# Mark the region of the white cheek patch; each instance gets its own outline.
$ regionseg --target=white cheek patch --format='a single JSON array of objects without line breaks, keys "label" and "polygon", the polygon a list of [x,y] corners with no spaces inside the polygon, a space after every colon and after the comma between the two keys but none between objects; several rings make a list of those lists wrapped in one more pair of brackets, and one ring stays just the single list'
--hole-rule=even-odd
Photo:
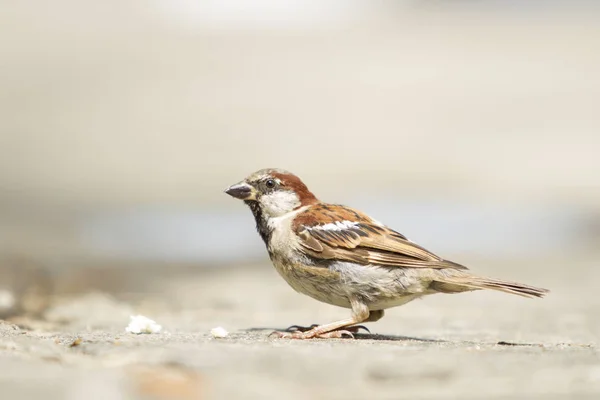
[{"label": "white cheek patch", "polygon": [[272,217],[277,217],[289,213],[300,206],[300,202],[296,194],[288,191],[280,190],[281,191],[276,191],[267,195],[261,195],[260,202],[265,213]]},{"label": "white cheek patch", "polygon": [[356,222],[344,220],[345,221],[337,221],[334,223],[329,223],[324,225],[316,226],[307,229],[324,230],[339,231],[356,227],[358,224],[358,222]]}]

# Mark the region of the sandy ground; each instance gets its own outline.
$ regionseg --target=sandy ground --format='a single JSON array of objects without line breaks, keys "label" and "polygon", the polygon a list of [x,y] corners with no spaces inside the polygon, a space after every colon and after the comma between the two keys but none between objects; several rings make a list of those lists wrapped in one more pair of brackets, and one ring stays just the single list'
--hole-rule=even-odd
[{"label": "sandy ground", "polygon": [[[41,317],[17,317],[0,324],[0,388],[9,398],[86,399],[169,398],[299,398],[351,399],[356,398],[487,398],[592,399],[600,393],[600,361],[598,347],[600,301],[592,294],[598,277],[589,258],[571,262],[569,270],[558,268],[563,261],[517,264],[486,263],[483,273],[525,281],[550,288],[554,291],[544,300],[529,300],[497,293],[477,293],[435,296],[389,311],[381,321],[369,325],[372,335],[362,334],[358,339],[297,341],[268,338],[274,328],[334,320],[345,317],[348,311],[322,304],[293,292],[266,262],[261,265],[209,270],[201,273],[123,269],[113,273],[105,271],[105,279],[129,282],[129,288],[109,294],[89,290],[57,296]],[[165,327],[160,334],[138,335],[124,333],[130,315],[140,313],[154,319]],[[215,339],[208,332],[219,325],[230,331],[228,338]]]}]

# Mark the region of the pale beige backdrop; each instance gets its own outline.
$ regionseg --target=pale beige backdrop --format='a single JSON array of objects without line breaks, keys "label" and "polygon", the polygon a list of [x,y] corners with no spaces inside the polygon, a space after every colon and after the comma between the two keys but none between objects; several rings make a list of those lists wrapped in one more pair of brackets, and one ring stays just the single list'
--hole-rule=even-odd
[{"label": "pale beige backdrop", "polygon": [[[316,2],[155,0],[86,2],[62,0],[5,2],[0,8],[0,315],[31,319],[19,326],[41,333],[29,343],[5,334],[4,347],[15,394],[28,385],[28,356],[39,362],[41,382],[59,382],[51,396],[78,396],[105,376],[105,398],[127,398],[121,366],[143,364],[136,342],[114,356],[117,369],[104,369],[106,348],[89,344],[110,342],[124,329],[129,312],[154,311],[173,331],[205,333],[217,323],[238,331],[254,326],[321,322],[345,313],[294,294],[272,271],[247,209],[222,193],[225,187],[261,167],[282,167],[299,174],[322,199],[359,207],[433,250],[484,273],[550,287],[554,294],[542,302],[525,302],[487,293],[448,297],[396,310],[374,332],[479,341],[519,340],[553,347],[565,342],[586,346],[597,340],[597,265],[600,231],[600,7],[593,2],[443,1],[366,2],[357,0]],[[303,384],[278,373],[277,351],[260,339],[265,351],[243,365],[225,356],[215,376],[175,351],[171,358],[203,376],[201,387],[214,386],[221,399],[273,381],[281,382],[268,393],[351,398],[352,393],[392,398],[405,386],[410,396],[468,398],[470,377],[449,367],[467,351],[418,344],[417,371],[390,377],[377,368],[397,362],[386,357],[386,343],[373,359],[361,346],[353,350],[362,364],[375,367],[344,390],[344,375],[333,373],[331,387],[312,363],[311,347],[289,347],[283,357],[308,373]],[[500,397],[592,395],[598,388],[598,354],[594,347],[530,358],[526,350],[498,365],[494,346],[483,363],[475,356],[464,370],[479,377],[480,388]],[[45,356],[75,366],[88,362],[101,372],[83,376],[82,387],[71,387],[69,377],[45,363]],[[217,350],[193,347],[205,336],[164,342],[203,359]],[[68,347],[66,332],[81,336],[87,320],[90,360]],[[57,332],[60,351],[48,343],[47,354],[27,350],[52,333]],[[332,349],[327,367],[338,371],[353,363]],[[92,290],[105,293],[96,297],[66,301],[67,311],[55,308],[67,293],[86,297]],[[231,388],[225,379],[230,366],[241,385]],[[429,374],[425,366],[438,361],[449,368]],[[242,343],[256,340],[242,335]]]}]

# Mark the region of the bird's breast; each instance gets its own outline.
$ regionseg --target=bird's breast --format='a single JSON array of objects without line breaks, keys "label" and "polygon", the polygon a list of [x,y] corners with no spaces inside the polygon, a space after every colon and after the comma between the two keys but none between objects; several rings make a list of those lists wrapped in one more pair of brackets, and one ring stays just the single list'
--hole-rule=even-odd
[{"label": "bird's breast", "polygon": [[341,307],[350,308],[350,294],[339,273],[328,268],[309,265],[301,261],[293,260],[286,257],[282,257],[274,253],[271,257],[274,266],[277,271],[292,288],[298,292],[323,302]]}]

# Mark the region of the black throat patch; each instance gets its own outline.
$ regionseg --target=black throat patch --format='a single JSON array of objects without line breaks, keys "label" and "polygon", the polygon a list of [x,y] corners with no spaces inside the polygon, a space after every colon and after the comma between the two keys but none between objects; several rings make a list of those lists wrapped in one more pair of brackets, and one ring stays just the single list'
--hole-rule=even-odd
[{"label": "black throat patch", "polygon": [[264,216],[260,207],[259,203],[255,201],[245,201],[251,210],[254,216],[256,224],[256,228],[259,234],[267,247],[267,249],[273,230],[268,227],[267,220]]}]

